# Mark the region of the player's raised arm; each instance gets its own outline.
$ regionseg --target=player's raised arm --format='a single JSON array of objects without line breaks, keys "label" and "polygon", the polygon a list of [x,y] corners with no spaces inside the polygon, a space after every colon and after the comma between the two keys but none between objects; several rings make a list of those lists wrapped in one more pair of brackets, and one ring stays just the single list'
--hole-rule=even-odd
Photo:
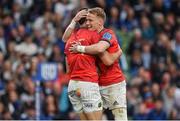
[{"label": "player's raised arm", "polygon": [[62,37],[63,42],[65,42],[66,43],[70,36],[72,32],[73,32],[76,25],[76,23],[73,19],[66,29]]},{"label": "player's raised arm", "polygon": [[67,42],[67,41],[74,30],[78,21],[82,18],[86,17],[88,12],[86,11],[88,10],[81,10],[81,12],[80,10],[72,20],[71,22],[66,29],[64,33],[62,38],[63,42]]}]

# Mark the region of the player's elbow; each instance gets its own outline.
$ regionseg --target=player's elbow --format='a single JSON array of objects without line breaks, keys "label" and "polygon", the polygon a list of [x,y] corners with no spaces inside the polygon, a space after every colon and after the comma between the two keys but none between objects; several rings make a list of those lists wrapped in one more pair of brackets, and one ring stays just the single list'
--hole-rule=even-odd
[{"label": "player's elbow", "polygon": [[119,56],[121,56],[123,52],[122,49],[120,49]]},{"label": "player's elbow", "polygon": [[102,53],[110,46],[109,43],[102,41],[100,41],[95,47],[94,45],[94,49],[98,50],[97,51],[97,53]]},{"label": "player's elbow", "polygon": [[122,53],[123,53],[121,49],[119,49],[117,53],[116,52],[117,58],[116,59],[121,57]]}]

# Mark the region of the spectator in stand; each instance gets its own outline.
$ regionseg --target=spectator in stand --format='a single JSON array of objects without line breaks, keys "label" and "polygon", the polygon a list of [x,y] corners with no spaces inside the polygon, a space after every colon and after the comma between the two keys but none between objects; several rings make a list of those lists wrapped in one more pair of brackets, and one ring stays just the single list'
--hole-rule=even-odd
[{"label": "spectator in stand", "polygon": [[[180,40],[179,17],[180,12],[179,5],[179,0],[97,0],[91,1],[93,0],[0,0],[0,100],[0,120],[5,120],[35,119],[35,108],[33,102],[29,102],[29,104],[24,100],[28,99],[34,101],[35,86],[31,78],[35,76],[37,64],[43,62],[55,62],[62,66],[62,70],[59,75],[58,81],[46,84],[43,81],[41,84],[43,89],[47,91],[41,91],[42,100],[46,100],[47,92],[50,89],[58,105],[54,114],[58,117],[57,119],[78,119],[73,110],[70,103],[66,99],[67,95],[66,86],[66,79],[64,59],[64,44],[62,41],[62,34],[74,15],[79,8],[90,7],[103,7],[107,15],[106,26],[114,29],[123,52],[120,63],[127,76],[128,112],[128,119],[132,119],[137,112],[138,107],[148,102],[149,106],[145,108],[150,110],[150,109],[154,108],[154,100],[161,96],[163,97],[163,103],[164,110],[167,114],[168,119],[180,120],[179,104],[180,72],[179,70],[180,66]],[[15,116],[13,110],[6,105],[10,104],[10,107],[17,107],[12,103],[17,102],[15,97],[19,97],[19,102],[22,103],[20,111],[17,109],[18,115]],[[55,106],[49,106],[50,110],[53,112]],[[153,115],[157,113],[155,108],[151,113],[155,111]],[[44,102],[41,107],[45,107]],[[145,113],[142,107],[141,111]],[[18,52],[16,48],[22,48],[18,50]],[[66,117],[61,117],[62,115]]]},{"label": "spectator in stand", "polygon": [[147,120],[148,114],[147,116],[148,113],[146,107],[147,106],[143,103],[142,103],[140,104],[139,104],[138,108],[139,106],[139,108],[137,113],[133,116],[133,120]]},{"label": "spectator in stand", "polygon": [[150,20],[145,16],[144,15],[141,19],[142,33],[143,38],[149,42],[151,44],[153,44],[155,35],[154,29],[153,28],[151,24],[150,26]]},{"label": "spectator in stand", "polygon": [[167,120],[167,115],[164,110],[163,107],[163,103],[161,99],[157,99],[155,102],[155,106],[154,109],[153,109],[148,113],[148,117],[147,120]]}]

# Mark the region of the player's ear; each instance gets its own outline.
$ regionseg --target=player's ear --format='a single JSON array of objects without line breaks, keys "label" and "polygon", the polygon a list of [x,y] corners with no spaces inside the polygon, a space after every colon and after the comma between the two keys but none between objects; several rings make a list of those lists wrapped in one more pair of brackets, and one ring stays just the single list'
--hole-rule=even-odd
[{"label": "player's ear", "polygon": [[100,19],[99,21],[99,25],[102,25],[100,26],[104,25],[104,20]]}]

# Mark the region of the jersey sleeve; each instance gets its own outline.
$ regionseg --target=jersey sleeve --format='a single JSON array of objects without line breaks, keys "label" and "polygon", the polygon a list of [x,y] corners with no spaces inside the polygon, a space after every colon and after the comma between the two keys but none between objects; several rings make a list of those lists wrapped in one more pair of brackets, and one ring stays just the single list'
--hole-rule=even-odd
[{"label": "jersey sleeve", "polygon": [[110,47],[106,50],[110,53],[113,53],[118,51],[118,47],[119,45],[115,34],[113,33],[115,32],[107,31],[105,32],[104,32],[100,40],[103,41],[107,41],[110,45]]},{"label": "jersey sleeve", "polygon": [[113,43],[113,36],[114,36],[112,32],[108,30],[108,31],[103,32],[101,36],[100,41],[105,41],[109,43],[110,45],[110,47]]}]

